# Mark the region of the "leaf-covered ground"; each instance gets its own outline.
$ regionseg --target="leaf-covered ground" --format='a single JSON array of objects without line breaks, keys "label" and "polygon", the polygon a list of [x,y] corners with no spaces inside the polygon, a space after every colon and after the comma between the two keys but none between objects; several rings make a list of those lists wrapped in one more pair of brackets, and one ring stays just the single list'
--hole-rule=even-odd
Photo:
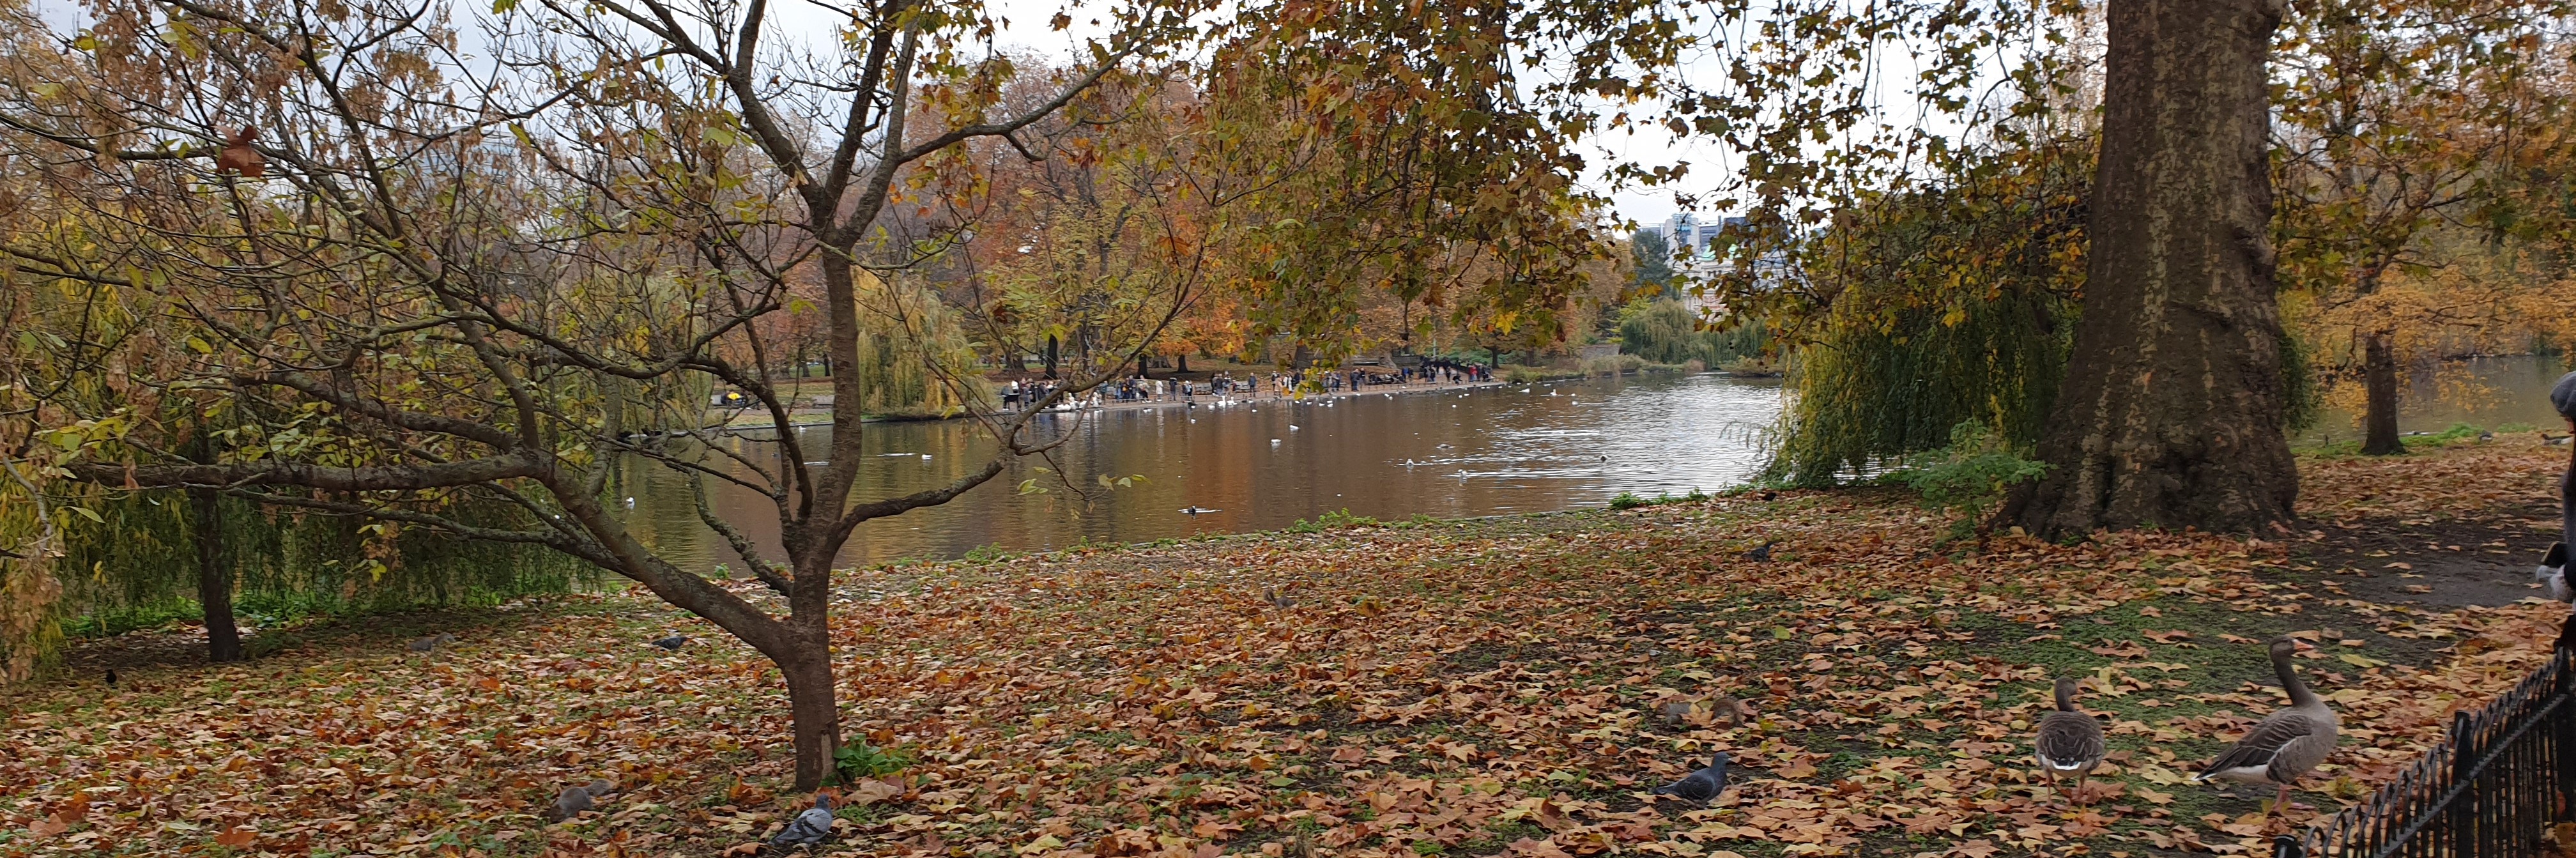
[{"label": "leaf-covered ground", "polygon": [[[852,573],[835,626],[848,731],[910,761],[900,772],[846,786],[838,840],[825,854],[991,856],[1437,855],[1907,855],[2240,853],[2363,794],[2438,736],[2448,711],[2481,703],[2541,662],[2565,608],[2521,600],[2563,451],[2506,440],[2385,461],[2306,462],[2307,528],[2250,540],[2193,534],[2121,535],[2073,547],[2002,537],[1981,552],[1933,543],[1942,525],[1896,494],[1845,492],[1744,496],[1631,510],[1237,537]],[[782,793],[790,766],[783,691],[756,653],[648,598],[613,594],[414,624],[384,621],[309,634],[295,646],[244,666],[129,668],[114,690],[87,672],[0,698],[0,855],[716,855],[771,831],[807,797]],[[2281,701],[2255,640],[2299,632],[2320,644],[2302,669],[2344,714],[2344,745],[2285,817],[2266,821],[2256,798],[2184,783],[2184,774]],[[2028,766],[2027,732],[2053,675],[2080,675],[2115,749],[2081,808],[2046,790]],[[1645,793],[1719,750],[1735,755],[1735,789],[1708,809],[1651,803]],[[561,787],[597,776],[626,786],[594,812],[551,826],[534,814]],[[1725,692],[1754,711],[1740,726],[1681,704]],[[442,628],[464,640],[422,657],[402,642]],[[671,629],[700,636],[676,655],[642,645]],[[1768,563],[1742,552],[1777,539]]]}]

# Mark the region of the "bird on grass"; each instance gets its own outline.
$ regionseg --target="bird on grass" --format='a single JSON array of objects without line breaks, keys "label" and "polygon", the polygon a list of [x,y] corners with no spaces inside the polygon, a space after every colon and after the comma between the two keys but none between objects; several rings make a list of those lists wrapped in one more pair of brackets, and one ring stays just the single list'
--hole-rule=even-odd
[{"label": "bird on grass", "polygon": [[112,668],[105,670],[105,681],[106,685],[112,688],[117,684],[118,678],[118,673]]},{"label": "bird on grass", "polygon": [[581,812],[593,809],[596,799],[612,793],[615,788],[613,783],[605,779],[598,779],[587,784],[570,787],[561,792],[545,813],[549,822],[558,822],[575,817]]},{"label": "bird on grass", "polygon": [[1779,544],[1779,540],[1769,540],[1743,554],[1743,558],[1757,562],[1767,562],[1771,560],[1774,547]]},{"label": "bird on grass", "polygon": [[674,652],[678,651],[689,642],[690,638],[683,634],[673,634],[666,637],[650,641],[650,645]]},{"label": "bird on grass", "polygon": [[427,653],[442,645],[453,644],[459,639],[452,633],[443,633],[438,635],[420,638],[411,642],[408,646],[410,651],[418,653]]},{"label": "bird on grass", "polygon": [[790,822],[788,826],[771,839],[769,845],[775,848],[784,849],[799,846],[813,846],[821,844],[830,835],[833,817],[828,795],[817,793],[814,806],[802,812]]},{"label": "bird on grass", "polygon": [[2070,801],[2081,804],[2086,778],[2103,760],[2107,750],[2104,732],[2096,719],[2076,708],[2073,701],[2078,682],[2071,678],[2057,678],[2054,687],[2055,709],[2045,714],[2037,724],[2034,741],[2035,759],[2053,787],[2063,795],[2068,795],[2060,779],[2071,774],[2076,783]]},{"label": "bird on grass", "polygon": [[2296,653],[2315,649],[2310,643],[2285,636],[2272,641],[2268,648],[2273,667],[2292,704],[2257,723],[2242,739],[2193,776],[2194,782],[2221,781],[2279,785],[2278,796],[2266,806],[2266,814],[2286,808],[2291,788],[2299,778],[2316,768],[2331,754],[2338,739],[2338,716],[2303,683],[2291,662]]},{"label": "bird on grass", "polygon": [[1652,794],[1660,796],[1667,795],[1704,805],[1720,796],[1726,787],[1727,769],[1730,759],[1728,753],[1720,752],[1715,754],[1710,766],[1692,772],[1681,779],[1653,790]]},{"label": "bird on grass", "polygon": [[2545,444],[2554,446],[2567,444],[2573,436],[2567,435],[2552,436],[2544,431],[2538,432]]}]

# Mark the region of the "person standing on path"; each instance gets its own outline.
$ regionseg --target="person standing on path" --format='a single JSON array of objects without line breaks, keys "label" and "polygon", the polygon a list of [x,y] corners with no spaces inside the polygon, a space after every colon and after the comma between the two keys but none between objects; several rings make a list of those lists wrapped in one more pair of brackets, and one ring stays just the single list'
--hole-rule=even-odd
[{"label": "person standing on path", "polygon": [[[2561,541],[2576,548],[2576,442],[2570,442],[2570,464],[2563,474],[2561,483],[2562,521]],[[2550,396],[2553,407],[2567,421],[2570,434],[2576,436],[2576,372],[2569,372],[2553,386]]]}]

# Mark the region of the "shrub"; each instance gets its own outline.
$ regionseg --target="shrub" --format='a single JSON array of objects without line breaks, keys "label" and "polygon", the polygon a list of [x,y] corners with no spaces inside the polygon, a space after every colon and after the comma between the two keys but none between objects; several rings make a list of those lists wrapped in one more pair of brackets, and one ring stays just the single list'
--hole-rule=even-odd
[{"label": "shrub", "polygon": [[1952,428],[1950,445],[1906,457],[1903,466],[1887,474],[1885,478],[1916,490],[1926,508],[1949,512],[1960,517],[1952,523],[1952,538],[1986,534],[1982,522],[1985,513],[2012,485],[2035,480],[2044,475],[2049,465],[2028,459],[1981,422],[1971,420],[1958,423]]},{"label": "shrub", "polygon": [[900,749],[878,748],[862,740],[845,744],[834,752],[836,773],[845,784],[862,778],[875,777],[900,771],[913,763],[911,756]]}]

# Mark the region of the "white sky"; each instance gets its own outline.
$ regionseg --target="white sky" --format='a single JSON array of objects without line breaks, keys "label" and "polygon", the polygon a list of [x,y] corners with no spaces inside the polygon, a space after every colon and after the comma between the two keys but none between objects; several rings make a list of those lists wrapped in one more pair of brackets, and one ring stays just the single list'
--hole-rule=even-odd
[{"label": "white sky", "polygon": [[[1724,162],[1717,148],[1703,141],[1676,141],[1660,127],[1634,131],[1621,130],[1594,142],[1594,152],[1586,159],[1594,166],[1628,160],[1649,168],[1687,161],[1694,166],[1683,187],[1660,189],[1612,189],[1604,175],[1587,176],[1586,185],[1610,196],[1616,214],[1644,225],[1658,223],[1677,210],[1672,199],[1676,190],[1707,195],[1722,183]],[[1105,34],[1108,28],[1094,23],[1097,14],[1078,10],[1076,5],[1102,6],[1062,0],[986,0],[991,14],[1007,23],[996,39],[1005,50],[1023,50],[1057,58],[1077,57],[1086,38]],[[809,4],[792,0],[776,0],[772,7],[789,38],[829,38],[834,20]],[[79,0],[28,0],[41,18],[69,33],[86,23]],[[1067,31],[1054,31],[1049,24],[1058,11],[1069,11],[1075,22]],[[458,0],[459,18],[481,12],[484,7],[475,0]],[[1700,64],[1712,76],[1723,71],[1711,63]]]}]

